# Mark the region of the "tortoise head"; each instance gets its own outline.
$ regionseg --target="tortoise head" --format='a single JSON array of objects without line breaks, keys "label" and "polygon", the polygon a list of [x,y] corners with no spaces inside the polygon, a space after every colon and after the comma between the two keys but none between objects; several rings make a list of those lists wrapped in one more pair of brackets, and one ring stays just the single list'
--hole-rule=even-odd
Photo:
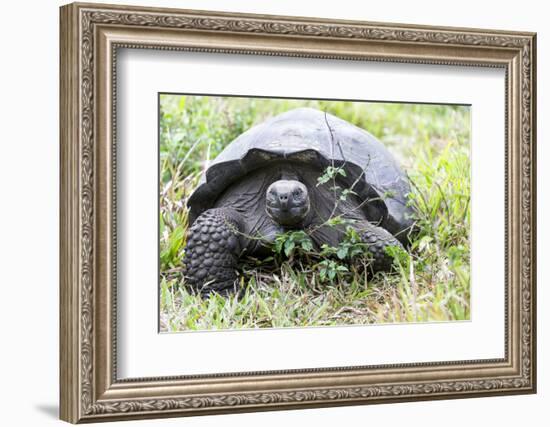
[{"label": "tortoise head", "polygon": [[301,223],[310,211],[310,201],[307,187],[301,181],[281,179],[272,183],[268,188],[266,194],[266,211],[269,217],[282,226],[295,226]]}]

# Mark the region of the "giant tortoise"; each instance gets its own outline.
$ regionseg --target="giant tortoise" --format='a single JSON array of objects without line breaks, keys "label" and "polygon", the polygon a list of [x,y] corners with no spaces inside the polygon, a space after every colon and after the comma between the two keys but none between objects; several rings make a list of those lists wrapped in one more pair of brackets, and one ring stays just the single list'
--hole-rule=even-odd
[{"label": "giant tortoise", "polygon": [[251,128],[232,141],[210,164],[188,202],[190,227],[187,239],[184,262],[187,282],[203,294],[213,292],[226,293],[235,287],[237,261],[244,253],[258,255],[267,254],[266,249],[279,233],[291,230],[306,230],[317,248],[326,243],[335,247],[342,239],[346,230],[342,224],[335,226],[329,219],[337,217],[353,227],[369,247],[372,271],[390,270],[393,261],[385,249],[389,245],[406,246],[413,226],[414,211],[407,202],[410,189],[408,178],[386,147],[368,132],[333,115],[311,108],[299,108],[285,112]]}]

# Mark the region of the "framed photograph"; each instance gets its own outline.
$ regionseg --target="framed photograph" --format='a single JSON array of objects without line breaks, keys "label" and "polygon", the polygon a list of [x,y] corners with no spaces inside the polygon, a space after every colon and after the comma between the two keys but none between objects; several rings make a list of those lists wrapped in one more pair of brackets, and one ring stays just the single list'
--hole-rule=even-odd
[{"label": "framed photograph", "polygon": [[61,8],[61,85],[60,354],[61,418],[72,423],[99,421],[531,393],[536,392],[536,223],[535,140],[536,36],[530,33],[88,4],[70,4]]}]

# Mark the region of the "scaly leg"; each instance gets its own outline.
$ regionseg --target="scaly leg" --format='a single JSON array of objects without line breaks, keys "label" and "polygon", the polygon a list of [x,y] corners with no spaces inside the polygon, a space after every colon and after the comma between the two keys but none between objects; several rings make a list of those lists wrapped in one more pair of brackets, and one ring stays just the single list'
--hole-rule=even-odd
[{"label": "scaly leg", "polygon": [[392,268],[393,258],[386,253],[385,249],[389,246],[397,246],[403,248],[403,246],[393,235],[383,228],[376,226],[366,221],[357,225],[357,230],[360,234],[363,241],[368,244],[368,247],[373,259],[371,266],[373,271],[388,271]]},{"label": "scaly leg", "polygon": [[189,231],[184,262],[187,282],[205,296],[215,292],[225,295],[236,289],[236,282],[237,275],[235,270],[240,253],[241,247],[240,237],[238,233],[240,230],[237,211],[227,208],[213,208],[202,213],[195,221]]}]

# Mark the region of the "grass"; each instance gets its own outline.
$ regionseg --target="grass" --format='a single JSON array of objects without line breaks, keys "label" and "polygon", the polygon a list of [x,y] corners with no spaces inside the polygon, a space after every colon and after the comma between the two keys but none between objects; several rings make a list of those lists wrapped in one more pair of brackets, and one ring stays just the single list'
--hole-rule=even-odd
[{"label": "grass", "polygon": [[[468,107],[427,105],[255,99],[161,95],[160,184],[160,315],[161,331],[168,332],[189,330],[279,327],[464,320],[470,317],[470,152],[470,113]],[[413,187],[410,201],[418,211],[418,233],[408,253],[398,251],[394,254],[395,272],[366,277],[364,257],[352,263],[335,256],[304,263],[299,244],[286,254],[276,252],[271,260],[244,259],[240,267],[240,284],[245,289],[240,296],[202,298],[186,288],[182,270],[188,219],[186,201],[209,162],[232,140],[247,129],[271,116],[298,106],[309,106],[327,111],[366,129],[384,142],[410,176]]]}]

